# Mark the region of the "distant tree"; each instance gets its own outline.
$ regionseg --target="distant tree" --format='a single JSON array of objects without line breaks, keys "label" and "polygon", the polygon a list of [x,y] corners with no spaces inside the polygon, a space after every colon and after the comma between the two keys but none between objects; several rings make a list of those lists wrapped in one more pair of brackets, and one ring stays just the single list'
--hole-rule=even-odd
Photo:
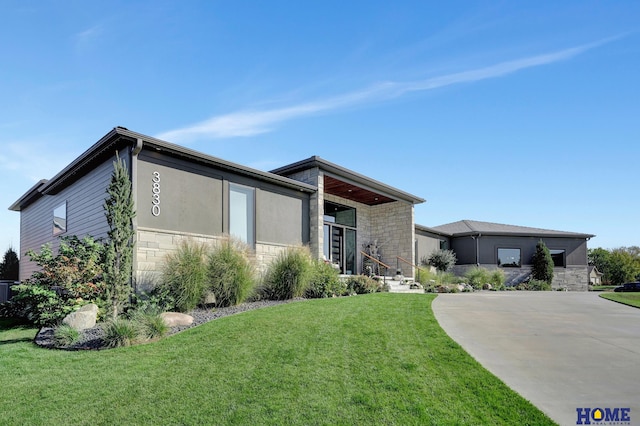
[{"label": "distant tree", "polygon": [[543,281],[550,284],[552,283],[554,272],[554,263],[552,258],[550,252],[544,242],[541,240],[537,243],[535,252],[532,259],[532,278],[535,280]]},{"label": "distant tree", "polygon": [[588,250],[588,261],[589,265],[595,266],[599,272],[603,274],[602,278],[603,282],[608,283],[611,281],[610,274],[611,252],[608,250],[599,247],[597,248]]},{"label": "distant tree", "polygon": [[421,263],[424,265],[433,266],[439,271],[445,272],[451,269],[455,264],[457,260],[455,253],[451,250],[445,250],[441,249],[435,251],[428,256],[426,256],[421,259]]},{"label": "distant tree", "polygon": [[132,220],[135,216],[134,206],[131,189],[132,187],[127,168],[123,160],[116,154],[116,159],[113,163],[114,169],[110,184],[107,189],[108,196],[104,203],[105,213],[109,227],[108,238],[105,252],[104,279],[106,287],[106,297],[111,306],[111,316],[115,320],[119,313],[128,302],[131,292],[131,283],[134,236]]},{"label": "distant tree", "polygon": [[622,247],[623,248],[614,249],[611,253],[608,273],[611,284],[618,285],[627,282],[634,281],[640,278],[640,255],[636,256],[626,248]]},{"label": "distant tree", "polygon": [[5,253],[2,261],[0,264],[0,279],[4,280],[8,280],[17,281],[19,278],[19,259],[17,253],[12,249],[14,248],[9,248]]}]

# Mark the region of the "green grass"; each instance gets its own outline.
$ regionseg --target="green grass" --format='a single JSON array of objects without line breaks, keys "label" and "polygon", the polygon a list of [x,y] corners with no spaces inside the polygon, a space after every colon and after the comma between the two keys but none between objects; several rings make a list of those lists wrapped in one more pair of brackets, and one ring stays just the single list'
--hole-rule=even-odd
[{"label": "green grass", "polygon": [[640,308],[640,293],[634,292],[622,293],[606,292],[608,293],[603,293],[598,296],[602,298],[620,303],[638,308]]},{"label": "green grass", "polygon": [[438,325],[431,310],[432,295],[378,293],[364,296],[313,300],[251,311],[217,320],[151,344],[102,351],[70,352],[41,349],[22,339],[34,337],[34,329],[12,329],[0,331],[0,381],[2,388],[0,410],[5,424],[92,424],[174,424],[189,425],[212,424],[330,424],[445,425],[449,424],[534,425],[554,424],[551,420],[482,367],[449,338]]}]

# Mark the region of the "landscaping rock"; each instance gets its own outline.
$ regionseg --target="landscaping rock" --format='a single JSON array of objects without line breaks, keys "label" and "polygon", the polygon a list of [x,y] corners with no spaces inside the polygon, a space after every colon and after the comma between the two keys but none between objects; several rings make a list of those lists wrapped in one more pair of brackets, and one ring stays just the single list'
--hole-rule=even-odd
[{"label": "landscaping rock", "polygon": [[207,291],[204,297],[203,303],[208,306],[217,304],[216,303],[216,298],[215,294],[211,291]]},{"label": "landscaping rock", "polygon": [[92,303],[84,306],[79,309],[79,310],[68,315],[63,319],[62,323],[68,325],[73,328],[79,331],[95,327],[97,318],[98,310],[98,306]]},{"label": "landscaping rock", "polygon": [[193,323],[194,319],[191,315],[175,312],[166,312],[161,314],[161,318],[162,317],[166,325],[170,327],[183,326],[188,326]]}]

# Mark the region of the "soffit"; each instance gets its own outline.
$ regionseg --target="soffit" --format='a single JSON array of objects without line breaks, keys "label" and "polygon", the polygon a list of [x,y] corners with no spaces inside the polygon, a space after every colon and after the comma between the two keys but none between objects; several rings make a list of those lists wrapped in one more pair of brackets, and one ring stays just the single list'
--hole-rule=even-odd
[{"label": "soffit", "polygon": [[397,201],[391,198],[373,191],[363,188],[362,187],[325,174],[324,177],[324,192],[333,195],[353,201],[368,205],[377,205]]}]

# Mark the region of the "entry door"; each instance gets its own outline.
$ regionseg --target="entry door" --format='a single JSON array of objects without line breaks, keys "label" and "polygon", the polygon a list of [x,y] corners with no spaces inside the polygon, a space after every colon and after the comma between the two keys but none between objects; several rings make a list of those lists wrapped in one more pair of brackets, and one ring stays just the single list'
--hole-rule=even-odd
[{"label": "entry door", "polygon": [[343,274],[356,274],[356,232],[355,230],[332,224],[324,224],[324,252],[326,259],[332,263],[339,265],[339,271]]}]

